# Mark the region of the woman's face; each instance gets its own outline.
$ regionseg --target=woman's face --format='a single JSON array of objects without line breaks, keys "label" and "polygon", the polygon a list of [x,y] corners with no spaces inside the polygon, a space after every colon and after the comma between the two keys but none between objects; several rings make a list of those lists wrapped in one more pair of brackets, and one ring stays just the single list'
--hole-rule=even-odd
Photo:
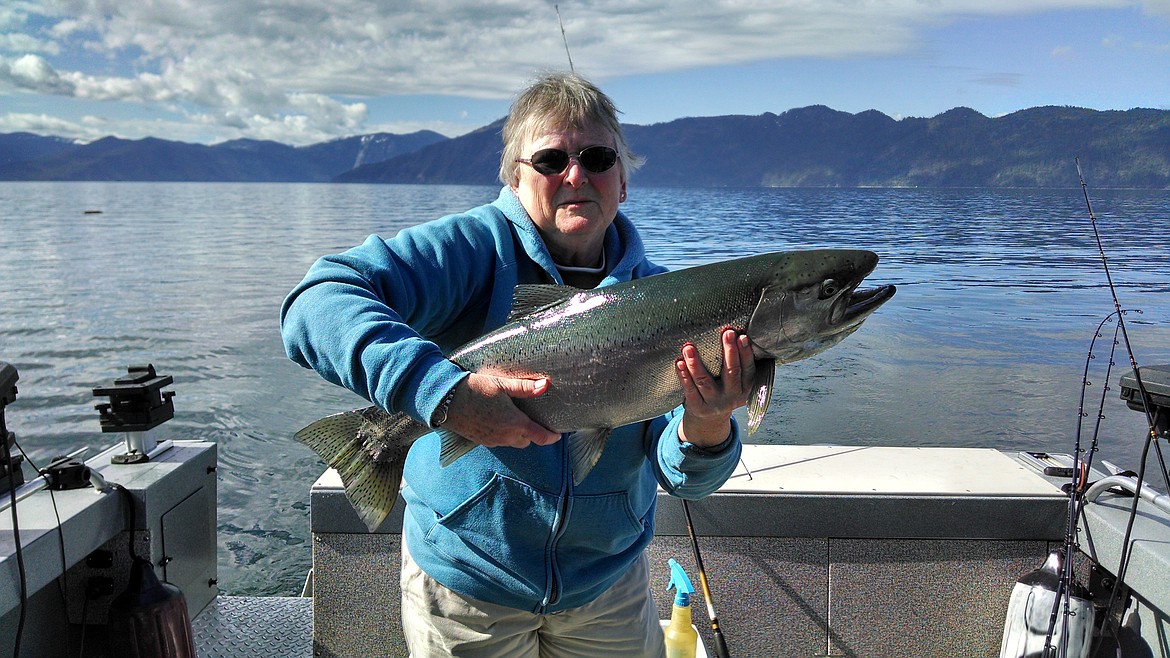
[{"label": "woman's face", "polygon": [[[540,174],[528,164],[518,164],[518,180],[511,187],[537,227],[555,260],[562,265],[593,266],[600,260],[605,231],[615,218],[619,203],[624,200],[626,183],[623,165],[620,159],[609,170],[599,173],[588,172],[576,158],[572,158],[564,171],[548,175]],[[580,129],[538,131],[521,149],[522,157],[528,158],[541,149],[560,149],[575,155],[588,146],[616,146],[613,137],[607,130],[596,127]]]}]

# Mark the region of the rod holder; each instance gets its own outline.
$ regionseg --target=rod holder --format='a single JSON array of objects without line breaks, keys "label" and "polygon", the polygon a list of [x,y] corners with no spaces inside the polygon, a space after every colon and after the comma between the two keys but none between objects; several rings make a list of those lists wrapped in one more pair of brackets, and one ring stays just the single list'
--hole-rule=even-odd
[{"label": "rod holder", "polygon": [[99,412],[102,432],[124,432],[127,452],[113,457],[111,461],[118,464],[139,463],[148,461],[158,445],[153,429],[174,417],[173,391],[162,391],[163,387],[173,384],[172,376],[159,376],[151,363],[144,366],[130,366],[126,377],[116,379],[112,386],[93,388],[94,397],[108,397],[111,401],[94,406]]}]

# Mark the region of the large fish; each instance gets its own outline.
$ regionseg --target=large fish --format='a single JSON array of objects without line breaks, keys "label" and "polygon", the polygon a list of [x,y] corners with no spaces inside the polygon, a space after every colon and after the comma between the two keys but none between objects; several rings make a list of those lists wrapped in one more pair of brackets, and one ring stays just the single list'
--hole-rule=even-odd
[{"label": "large fish", "polygon": [[[690,268],[591,290],[554,285],[523,285],[516,287],[512,314],[505,325],[457,349],[447,357],[467,370],[527,378],[549,377],[549,391],[538,398],[514,400],[517,406],[537,422],[554,431],[567,433],[574,481],[579,484],[598,461],[611,429],[661,415],[683,402],[674,364],[684,343],[693,342],[710,373],[722,372],[721,329],[746,330],[756,361],[756,375],[748,409],[748,434],[757,430],[770,401],[776,364],[796,361],[824,351],[858,329],[863,320],[896,292],[892,284],[862,291],[857,288],[879,261],[873,252],[857,250],[812,250],[765,254]],[[295,437],[314,449],[341,477],[348,497],[371,531],[380,525],[395,504],[408,447],[431,429],[405,415],[370,407],[325,417],[300,430]],[[478,445],[457,434],[440,429],[443,467]]]}]

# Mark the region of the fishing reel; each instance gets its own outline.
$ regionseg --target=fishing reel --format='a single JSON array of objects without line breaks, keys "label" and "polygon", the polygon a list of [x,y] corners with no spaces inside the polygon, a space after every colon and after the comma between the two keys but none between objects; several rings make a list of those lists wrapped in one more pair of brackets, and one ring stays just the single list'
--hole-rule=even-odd
[{"label": "fishing reel", "polygon": [[1144,413],[1148,412],[1155,436],[1159,438],[1170,439],[1170,364],[1139,367],[1136,375],[1132,372],[1121,377],[1121,399],[1125,400],[1129,408]]}]

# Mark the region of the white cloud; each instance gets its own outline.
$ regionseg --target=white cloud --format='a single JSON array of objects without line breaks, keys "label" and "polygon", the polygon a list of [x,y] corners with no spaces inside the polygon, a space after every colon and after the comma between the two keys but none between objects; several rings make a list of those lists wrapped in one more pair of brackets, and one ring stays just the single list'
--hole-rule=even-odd
[{"label": "white cloud", "polygon": [[1170,20],[1170,0],[1145,0],[1142,4],[1144,9],[1148,14],[1160,16]]},{"label": "white cloud", "polygon": [[90,136],[87,130],[73,122],[45,114],[15,113],[10,113],[5,115],[0,115],[0,132],[28,132],[37,134],[58,136],[76,139],[80,141],[90,141],[98,136]]},{"label": "white cloud", "polygon": [[26,34],[18,33],[0,33],[0,52],[36,53],[41,52],[52,54],[59,54],[59,47],[55,42],[40,40]]},{"label": "white cloud", "polygon": [[[0,133],[23,132],[64,137],[84,143],[111,136],[127,139],[140,139],[152,136],[160,136],[171,140],[195,143],[216,143],[238,138],[267,139],[290,144],[306,145],[335,139],[340,134],[350,135],[354,132],[336,133],[322,128],[303,117],[276,118],[258,115],[242,116],[233,113],[177,114],[174,120],[144,120],[140,118],[117,120],[87,114],[74,121],[43,113],[0,113]],[[457,134],[466,129],[462,126],[439,122],[408,121],[365,125],[362,132],[407,134],[422,130],[430,130],[444,134]]]},{"label": "white cloud", "polygon": [[[162,106],[232,130],[272,133],[343,135],[362,130],[368,114],[363,98],[420,94],[504,100],[541,68],[566,68],[565,50],[552,2],[533,3],[528,0],[290,0],[155,0],[148,2],[105,0],[23,0],[20,12],[0,13],[0,23],[10,26],[0,46],[16,56],[0,60],[0,88],[94,100],[123,101]],[[1022,8],[1018,0],[888,0],[880,3],[849,0],[586,0],[560,7],[568,43],[577,69],[596,79],[788,57],[873,57],[917,49],[920,30],[975,15],[1015,14],[1061,8],[1129,5],[1123,0],[1034,0]],[[1170,17],[1170,0],[1146,0],[1145,11]]]},{"label": "white cloud", "polygon": [[62,78],[42,56],[29,54],[14,59],[10,59],[0,56],[0,90],[6,86],[21,90],[53,95],[72,95],[74,90],[70,82]]}]

